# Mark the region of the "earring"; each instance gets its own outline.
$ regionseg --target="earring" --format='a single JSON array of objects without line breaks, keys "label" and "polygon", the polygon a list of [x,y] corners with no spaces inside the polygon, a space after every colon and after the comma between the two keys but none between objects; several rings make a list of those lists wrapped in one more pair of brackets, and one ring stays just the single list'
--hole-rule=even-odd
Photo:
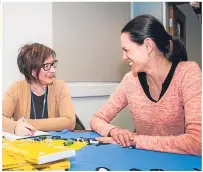
[{"label": "earring", "polygon": [[148,57],[150,57],[150,54],[152,53],[148,53]]},{"label": "earring", "polygon": [[[146,45],[147,51],[148,51],[149,44]],[[148,57],[150,57],[151,52],[148,52]]]}]

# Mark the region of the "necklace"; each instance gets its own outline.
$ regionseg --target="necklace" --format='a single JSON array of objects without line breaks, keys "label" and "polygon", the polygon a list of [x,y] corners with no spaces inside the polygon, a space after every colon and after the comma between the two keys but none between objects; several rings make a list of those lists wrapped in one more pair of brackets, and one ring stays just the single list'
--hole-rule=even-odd
[{"label": "necklace", "polygon": [[[46,101],[47,97],[47,87],[46,87],[44,95],[43,104],[42,115],[41,113],[42,120],[44,118],[44,114]],[[35,119],[38,118],[36,116],[36,112],[34,103],[32,89],[31,92],[31,98],[33,110]]]}]

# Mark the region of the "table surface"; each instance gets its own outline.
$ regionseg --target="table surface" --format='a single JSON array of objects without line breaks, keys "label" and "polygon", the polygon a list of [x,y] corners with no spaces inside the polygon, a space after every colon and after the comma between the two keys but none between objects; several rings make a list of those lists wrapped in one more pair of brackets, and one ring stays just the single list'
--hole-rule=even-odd
[{"label": "table surface", "polygon": [[[68,171],[79,171],[83,170],[88,171],[107,170],[113,171],[132,171],[145,170],[143,171],[157,170],[172,171],[170,170],[181,171],[185,170],[187,171],[202,170],[202,157],[200,156],[185,155],[169,153],[164,153],[152,151],[143,150],[126,148],[122,148],[121,146],[112,144],[102,145],[98,146],[92,145],[88,145],[81,149],[77,151],[75,156],[69,159],[71,163],[71,167]],[[63,138],[91,138],[100,137],[97,133],[89,131],[85,132],[72,132],[65,130],[61,132],[57,132],[51,131],[52,135],[56,136],[60,136]]]}]

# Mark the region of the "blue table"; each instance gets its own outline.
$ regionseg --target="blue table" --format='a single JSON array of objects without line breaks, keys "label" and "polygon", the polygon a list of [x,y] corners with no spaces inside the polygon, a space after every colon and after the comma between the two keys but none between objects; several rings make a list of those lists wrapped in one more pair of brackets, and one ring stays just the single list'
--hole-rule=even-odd
[{"label": "blue table", "polygon": [[[68,171],[82,171],[80,170],[88,171],[92,171],[104,169],[114,171],[136,171],[140,170],[149,171],[157,170],[172,171],[170,170],[181,171],[185,170],[187,171],[202,170],[202,157],[200,156],[185,155],[169,153],[164,153],[152,151],[124,148],[118,145],[108,144],[110,145],[102,145],[98,146],[92,145],[88,145],[81,149],[76,152],[76,156],[69,159],[71,163],[71,167]],[[64,138],[81,138],[79,137],[88,138],[92,138],[99,137],[98,133],[92,132],[72,132],[65,130],[61,132],[50,132],[55,136],[60,136]]]}]

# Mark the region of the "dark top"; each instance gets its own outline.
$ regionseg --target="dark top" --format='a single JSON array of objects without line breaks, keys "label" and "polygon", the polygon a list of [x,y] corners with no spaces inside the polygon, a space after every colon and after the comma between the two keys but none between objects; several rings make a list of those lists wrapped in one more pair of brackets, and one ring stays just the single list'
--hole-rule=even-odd
[{"label": "dark top", "polygon": [[[32,91],[32,95],[33,97],[34,103],[36,114],[36,118],[38,119],[42,119],[42,113],[43,105],[44,98],[44,94],[40,96],[35,95]],[[47,101],[47,98],[46,100],[44,113],[44,117],[43,119],[46,118],[48,118]],[[33,108],[32,101],[31,102],[31,108],[30,119],[35,119]],[[48,88],[47,90],[47,97],[48,95]]]}]

